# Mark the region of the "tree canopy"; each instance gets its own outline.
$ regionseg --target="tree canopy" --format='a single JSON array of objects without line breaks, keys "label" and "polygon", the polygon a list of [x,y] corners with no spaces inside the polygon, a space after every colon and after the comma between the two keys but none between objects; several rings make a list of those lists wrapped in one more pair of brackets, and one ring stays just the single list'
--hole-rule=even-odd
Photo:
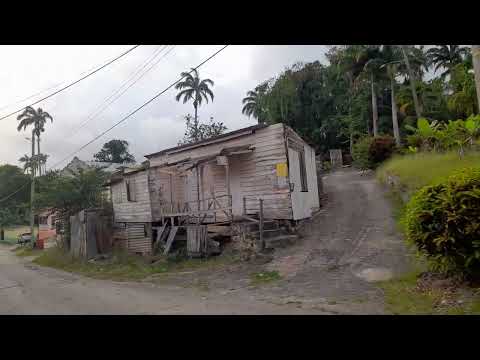
[{"label": "tree canopy", "polygon": [[103,145],[103,148],[97,153],[93,155],[96,161],[103,162],[107,162],[123,164],[124,163],[132,163],[136,161],[133,155],[129,153],[128,149],[129,143],[124,140],[113,139]]},{"label": "tree canopy", "polygon": [[72,214],[84,209],[100,206],[102,202],[102,196],[103,186],[108,176],[101,169],[93,168],[95,169],[84,170],[80,169],[74,176],[62,176],[60,171],[51,171],[42,176],[37,179],[37,189],[38,193],[35,198],[35,209],[43,209],[47,208],[64,213]]},{"label": "tree canopy", "polygon": [[[273,78],[262,82],[247,94],[243,101],[243,113],[270,124],[282,122],[290,126],[315,147],[317,152],[324,153],[333,148],[351,149],[352,143],[364,135],[371,134],[375,128],[378,134],[394,135],[394,127],[398,124],[397,136],[406,139],[405,125],[415,125],[419,113],[429,120],[447,121],[451,119],[466,118],[478,112],[472,63],[468,49],[456,45],[438,46],[426,50],[424,46],[388,45],[342,45],[330,46],[326,55],[327,65],[316,61],[308,63],[295,63]],[[425,79],[425,74],[433,68],[446,70],[430,79]],[[446,78],[445,71],[451,76]]]},{"label": "tree canopy", "polygon": [[[0,204],[0,227],[15,224],[23,223],[28,210],[27,206],[30,188],[27,186],[21,188],[21,186],[29,183],[29,176],[24,174],[22,169],[13,165],[6,164],[0,166],[0,200],[3,200]],[[16,192],[19,188],[20,190]]]},{"label": "tree canopy", "polygon": [[224,133],[227,128],[222,122],[215,122],[211,116],[209,123],[201,123],[196,119],[189,114],[185,116],[186,125],[186,129],[183,140],[179,141],[178,145],[192,143],[210,138]]}]

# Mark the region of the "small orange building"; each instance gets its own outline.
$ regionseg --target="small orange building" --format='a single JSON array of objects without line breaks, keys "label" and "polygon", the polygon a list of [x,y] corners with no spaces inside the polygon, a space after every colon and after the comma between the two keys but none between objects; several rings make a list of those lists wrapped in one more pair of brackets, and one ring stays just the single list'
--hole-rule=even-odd
[{"label": "small orange building", "polygon": [[56,235],[56,214],[53,210],[49,209],[40,213],[38,217],[39,225],[39,231],[36,242],[39,249],[44,249],[49,240],[55,239]]}]

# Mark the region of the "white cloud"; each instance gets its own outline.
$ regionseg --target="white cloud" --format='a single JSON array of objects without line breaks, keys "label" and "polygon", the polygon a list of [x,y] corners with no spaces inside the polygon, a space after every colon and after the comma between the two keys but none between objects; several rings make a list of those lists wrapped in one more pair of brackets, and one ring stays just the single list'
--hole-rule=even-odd
[{"label": "white cloud", "polygon": [[[178,45],[136,84],[99,116],[71,135],[98,105],[124,82],[159,46],[150,45],[139,47],[115,63],[69,89],[37,105],[51,113],[54,118],[53,124],[48,123],[42,138],[42,150],[50,155],[48,164],[52,165],[84,144],[165,88],[179,77],[180,72],[190,70],[223,45]],[[201,106],[199,113],[200,118],[207,121],[212,115],[215,120],[224,122],[230,131],[256,123],[254,119],[241,115],[241,101],[246,92],[265,80],[276,75],[286,67],[297,61],[324,60],[325,46],[263,46],[231,45],[199,69],[201,77],[214,79],[214,101]],[[117,56],[131,47],[127,45],[121,46],[96,46],[1,46],[0,67],[9,70],[0,74],[0,107],[13,102],[63,81],[77,79],[81,73]],[[175,89],[171,89],[116,128],[76,155],[83,159],[90,159],[104,143],[113,138],[125,139],[130,142],[130,149],[139,161],[144,161],[143,155],[176,145],[184,133],[183,115],[194,112],[191,103],[183,104],[175,101]],[[17,121],[14,116],[0,121],[0,163],[15,163],[23,154],[31,152],[30,144],[23,138],[29,134],[16,132]],[[27,104],[27,102],[0,110],[1,116]]]}]

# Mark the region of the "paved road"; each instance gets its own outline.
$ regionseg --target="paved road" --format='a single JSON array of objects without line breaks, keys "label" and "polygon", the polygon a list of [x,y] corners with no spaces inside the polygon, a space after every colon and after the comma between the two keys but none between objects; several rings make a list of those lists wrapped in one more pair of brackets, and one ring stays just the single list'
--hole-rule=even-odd
[{"label": "paved road", "polygon": [[[396,234],[389,204],[372,176],[360,176],[358,172],[348,169],[329,174],[324,180],[325,189],[328,194],[328,201],[324,209],[304,230],[305,237],[298,245],[276,252],[274,261],[266,265],[241,264],[219,271],[199,271],[173,276],[169,280],[158,283],[125,283],[91,279],[52,269],[36,266],[24,259],[17,258],[7,247],[0,246],[0,314],[332,314],[383,313],[382,293],[370,282],[403,272],[407,269],[406,252],[401,239]],[[279,271],[284,278],[267,286],[249,287],[249,274],[267,269]],[[208,285],[209,291],[200,291],[194,286],[187,285],[199,281]]]},{"label": "paved road", "polygon": [[252,298],[248,292],[222,295],[216,294],[202,293],[192,288],[141,283],[129,283],[90,279],[56,270],[36,266],[15,257],[8,248],[0,246],[0,314],[227,314],[304,314],[313,312],[293,306],[275,306]]},{"label": "paved road", "polygon": [[279,271],[290,280],[283,288],[275,290],[277,294],[287,293],[310,301],[317,299],[329,303],[336,303],[341,312],[380,313],[384,312],[382,291],[374,285],[375,281],[386,280],[410,270],[410,256],[402,239],[398,234],[392,212],[391,205],[386,196],[385,189],[377,183],[373,174],[364,175],[353,169],[347,168],[328,174],[324,179],[324,185],[327,196],[326,205],[316,217],[303,230],[305,237],[302,242],[293,248],[284,250],[283,256],[277,252],[278,259],[268,266]]}]

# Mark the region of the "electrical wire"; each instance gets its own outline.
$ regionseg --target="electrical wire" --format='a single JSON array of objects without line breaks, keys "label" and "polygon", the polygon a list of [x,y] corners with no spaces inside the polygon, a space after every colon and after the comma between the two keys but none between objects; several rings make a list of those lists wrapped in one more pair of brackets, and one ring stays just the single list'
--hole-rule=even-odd
[{"label": "electrical wire", "polygon": [[[122,123],[163,94],[174,86],[182,80],[186,76],[199,68],[209,61],[217,55],[222,51],[230,45],[225,45],[199,64],[184,75],[171,84],[144,103],[128,114],[109,128],[101,133],[85,144],[73,152],[50,167],[50,171],[53,167],[54,168],[62,163],[66,160],[73,156],[104,135],[109,132]],[[30,180],[14,192],[4,198],[0,199],[0,203],[7,200],[29,184],[30,184],[31,180]]]},{"label": "electrical wire", "polygon": [[226,45],[220,49],[199,64],[184,75],[171,84],[166,88],[157,94],[149,100],[131,112],[113,125],[111,127],[104,131],[82,146],[52,166],[51,168],[54,168],[82,150],[95,141],[104,135],[109,132],[132,116],[140,110],[149,104],[160,96],[178,83],[186,76],[196,70],[214,57],[230,45]]},{"label": "electrical wire", "polygon": [[[169,46],[165,45],[159,52],[155,54],[149,59],[126,80],[122,85],[101,103],[93,112],[88,115],[86,120],[83,122],[69,134],[65,138],[69,138],[78,132],[82,128],[90,122],[96,118],[108,108],[112,104],[117,100],[134,85],[142,78],[154,67],[167,55],[173,50],[174,46],[170,49],[158,59],[155,63],[142,73],[139,73],[148,66],[163,50],[164,50]],[[118,93],[127,83],[133,80],[133,82],[126,87],[121,93]],[[139,74],[141,74],[138,78],[134,78]]]},{"label": "electrical wire", "polygon": [[[96,73],[114,62],[118,60],[132,51],[136,48],[140,46],[141,45],[136,45],[112,60],[103,65],[99,68],[91,72],[77,80],[62,88],[30,104],[29,106],[32,106],[41,102],[67,89],[85,79]],[[23,110],[26,107],[22,107],[22,108],[1,117],[0,116],[0,120],[2,120]]]}]

